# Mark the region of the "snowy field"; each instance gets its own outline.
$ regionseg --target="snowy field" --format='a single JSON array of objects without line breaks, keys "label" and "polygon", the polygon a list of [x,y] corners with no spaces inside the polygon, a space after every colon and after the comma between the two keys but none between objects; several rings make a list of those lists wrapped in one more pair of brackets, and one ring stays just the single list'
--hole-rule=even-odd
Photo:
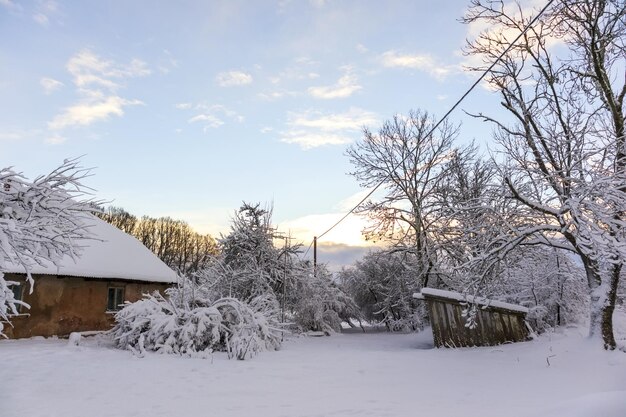
[{"label": "snowy field", "polygon": [[249,361],[230,361],[221,353],[207,360],[150,354],[144,358],[133,357],[130,352],[113,349],[102,339],[84,337],[80,346],[69,346],[67,339],[0,341],[1,368],[0,417],[14,417],[213,416],[227,417],[298,416],[469,416],[626,417],[626,353],[605,352],[584,337],[584,330],[573,329],[540,337],[537,341],[496,347],[461,349],[434,349],[429,329],[419,334],[357,333],[341,334],[330,337],[302,337],[288,340],[281,351],[263,353]]}]

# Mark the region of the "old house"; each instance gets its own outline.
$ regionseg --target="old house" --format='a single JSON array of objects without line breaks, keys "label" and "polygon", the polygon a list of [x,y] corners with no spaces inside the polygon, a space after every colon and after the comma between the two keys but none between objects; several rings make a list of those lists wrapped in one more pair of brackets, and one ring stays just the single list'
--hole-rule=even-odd
[{"label": "old house", "polygon": [[[435,346],[442,347],[490,346],[504,343],[528,340],[529,334],[529,329],[525,319],[528,309],[522,306],[488,299],[480,297],[465,296],[455,292],[429,288],[423,288],[420,293],[413,294],[414,298],[424,300],[427,304]],[[472,304],[475,308],[475,326],[469,326],[466,316]]]},{"label": "old house", "polygon": [[11,338],[38,336],[66,335],[75,331],[106,330],[112,326],[114,314],[125,301],[136,301],[145,293],[164,290],[176,282],[176,273],[172,270],[135,238],[94,216],[89,228],[93,238],[79,242],[83,253],[75,261],[67,256],[57,266],[50,263],[34,266],[31,270],[35,285],[31,294],[23,268],[18,266],[9,266],[3,271],[7,280],[20,282],[12,288],[16,297],[30,305],[30,309],[20,307],[19,315],[11,317],[11,324],[5,324],[5,333]]}]

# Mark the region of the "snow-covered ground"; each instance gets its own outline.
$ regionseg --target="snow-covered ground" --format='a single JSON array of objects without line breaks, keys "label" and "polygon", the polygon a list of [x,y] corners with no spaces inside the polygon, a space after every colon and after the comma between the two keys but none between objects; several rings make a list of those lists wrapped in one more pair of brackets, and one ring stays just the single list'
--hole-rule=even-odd
[{"label": "snow-covered ground", "polygon": [[626,417],[626,353],[606,352],[583,336],[584,329],[571,329],[543,336],[536,341],[496,347],[456,349],[433,349],[429,329],[419,334],[353,333],[322,337],[303,337],[287,341],[281,351],[263,353],[249,361],[230,361],[222,354],[215,354],[213,359],[195,359],[153,354],[138,359],[126,351],[116,350],[97,338],[84,339],[78,347],[65,340],[34,340],[0,341],[0,417],[18,417],[208,416],[271,417],[288,416],[447,416],[479,416]]}]

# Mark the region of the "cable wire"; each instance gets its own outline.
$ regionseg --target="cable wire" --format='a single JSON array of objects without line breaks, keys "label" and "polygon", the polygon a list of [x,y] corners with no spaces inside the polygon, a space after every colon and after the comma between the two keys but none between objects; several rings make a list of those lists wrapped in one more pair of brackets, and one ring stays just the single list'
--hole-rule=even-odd
[{"label": "cable wire", "polygon": [[315,241],[311,241],[310,245],[308,247],[303,256],[303,258],[307,258],[306,257],[310,250],[314,242]]},{"label": "cable wire", "polygon": [[[428,132],[425,137],[431,136],[434,132],[443,122],[491,71],[495,66],[511,49],[517,42],[536,22],[541,16],[550,6],[555,0],[549,0],[545,6],[540,11],[498,57],[481,75],[471,86],[439,120]],[[341,223],[372,195],[390,176],[388,173],[373,189],[335,223],[329,228],[316,237],[319,239],[328,233]],[[394,171],[412,154],[410,153],[401,160],[390,170]]]}]

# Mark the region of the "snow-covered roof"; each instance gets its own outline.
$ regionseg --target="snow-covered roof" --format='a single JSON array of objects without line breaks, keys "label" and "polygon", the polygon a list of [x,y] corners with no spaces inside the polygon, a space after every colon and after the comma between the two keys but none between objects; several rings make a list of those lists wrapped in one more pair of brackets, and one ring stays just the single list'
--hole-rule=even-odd
[{"label": "snow-covered roof", "polygon": [[528,313],[528,308],[522,306],[489,299],[481,297],[476,297],[469,295],[465,295],[461,293],[431,288],[423,288],[420,293],[414,293],[413,297],[417,299],[423,299],[427,296],[442,298],[456,301],[473,303],[479,305],[504,309],[524,313]]},{"label": "snow-covered roof", "polygon": [[[31,269],[31,274],[44,274],[83,277],[109,279],[120,279],[149,282],[174,283],[177,279],[176,273],[164,263],[138,240],[95,216],[91,216],[88,222],[88,229],[91,234],[90,238],[77,243],[82,249],[80,256],[75,261],[69,256],[64,257],[59,263],[59,267],[49,262],[44,262],[44,265],[34,265]],[[18,265],[6,265],[3,272],[8,273],[25,273],[24,268]]]}]

